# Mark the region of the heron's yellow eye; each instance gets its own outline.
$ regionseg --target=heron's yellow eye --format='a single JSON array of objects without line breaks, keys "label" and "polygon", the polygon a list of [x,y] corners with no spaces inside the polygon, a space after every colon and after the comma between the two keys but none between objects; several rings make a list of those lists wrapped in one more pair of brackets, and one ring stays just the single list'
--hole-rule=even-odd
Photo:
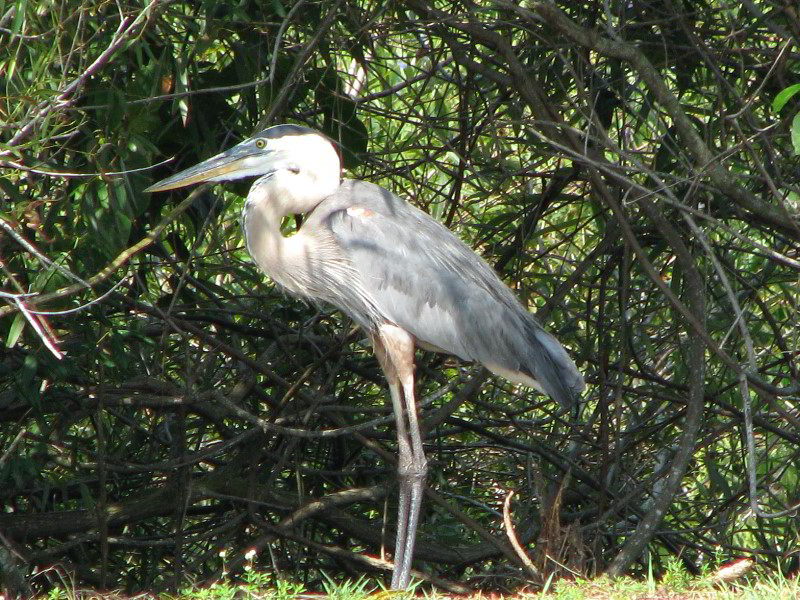
[{"label": "heron's yellow eye", "polygon": [[259,149],[264,149],[266,146],[266,141],[263,139],[257,139],[255,142],[256,147]]}]

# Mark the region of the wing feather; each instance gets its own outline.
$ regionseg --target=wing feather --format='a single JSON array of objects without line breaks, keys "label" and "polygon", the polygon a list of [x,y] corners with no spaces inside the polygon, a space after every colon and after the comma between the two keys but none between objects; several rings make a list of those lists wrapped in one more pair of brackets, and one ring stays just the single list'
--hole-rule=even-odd
[{"label": "wing feather", "polygon": [[567,406],[583,390],[583,379],[564,349],[554,337],[545,332],[488,265],[456,236],[436,220],[380,187],[362,181],[345,181],[335,195],[325,200],[311,215],[312,226],[321,226],[330,231],[342,257],[349,261],[361,290],[370,295],[370,303],[377,308],[383,319],[405,329],[423,344],[456,355],[465,360],[478,361],[504,375],[519,373],[517,380],[534,385]]}]

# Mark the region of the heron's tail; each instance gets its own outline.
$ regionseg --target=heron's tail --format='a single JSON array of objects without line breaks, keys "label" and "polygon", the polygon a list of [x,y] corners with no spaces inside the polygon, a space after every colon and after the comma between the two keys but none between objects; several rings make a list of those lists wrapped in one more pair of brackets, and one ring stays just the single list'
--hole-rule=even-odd
[{"label": "heron's tail", "polygon": [[527,365],[526,366],[543,391],[566,408],[575,407],[585,386],[584,379],[565,349],[555,337],[545,331],[537,324],[532,327],[532,342],[529,348]]}]

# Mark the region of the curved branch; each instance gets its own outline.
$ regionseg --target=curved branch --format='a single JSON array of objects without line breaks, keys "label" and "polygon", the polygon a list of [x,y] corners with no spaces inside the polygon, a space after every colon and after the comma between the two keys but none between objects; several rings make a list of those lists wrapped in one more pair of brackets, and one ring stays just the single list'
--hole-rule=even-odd
[{"label": "curved branch", "polygon": [[507,0],[495,0],[495,3],[514,12],[530,22],[538,22],[537,14],[568,38],[586,48],[596,51],[605,56],[625,61],[637,71],[656,99],[667,111],[699,170],[707,172],[714,184],[740,206],[749,212],[748,217],[793,235],[800,235],[800,225],[781,208],[762,201],[737,183],[734,178],[719,162],[719,157],[714,155],[697,132],[678,99],[673,95],[655,67],[637,47],[624,41],[609,39],[599,32],[581,27],[573,22],[553,4],[536,1],[529,3],[536,13]]}]

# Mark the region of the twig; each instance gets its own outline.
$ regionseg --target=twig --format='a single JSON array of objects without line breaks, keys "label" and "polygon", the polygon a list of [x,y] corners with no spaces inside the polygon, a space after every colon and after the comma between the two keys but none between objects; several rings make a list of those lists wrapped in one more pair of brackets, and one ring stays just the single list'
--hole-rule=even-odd
[{"label": "twig", "polygon": [[[181,214],[188,209],[199,195],[208,189],[208,185],[201,185],[159,222],[157,226],[141,240],[118,255],[109,265],[85,282],[68,286],[47,294],[43,294],[29,299],[28,304],[37,305],[55,299],[67,297],[85,289],[87,285],[93,287],[107,279],[135,255],[157,240],[165,228]],[[15,307],[7,306],[0,309],[0,318],[15,311]]]},{"label": "twig", "polygon": [[503,511],[503,518],[505,530],[508,538],[513,548],[532,578],[540,580],[541,575],[536,567],[522,547],[517,537],[511,520],[510,509],[511,501],[515,493],[512,489],[508,494],[504,502]]},{"label": "twig", "polygon": [[55,109],[62,109],[72,104],[77,91],[110,60],[112,56],[132,38],[139,34],[143,22],[148,18],[153,8],[161,0],[152,0],[135,18],[131,16],[122,19],[109,46],[105,49],[85,71],[64,88],[54,101],[47,100],[40,103],[36,108],[36,114],[5,144],[9,149],[1,152],[0,156],[11,154],[11,149],[29,137],[36,126]]},{"label": "twig", "polygon": [[301,71],[303,66],[313,50],[319,43],[324,33],[328,30],[334,19],[343,0],[337,0],[334,6],[330,8],[328,13],[320,23],[314,35],[298,55],[293,65],[289,74],[273,102],[271,103],[269,112],[259,122],[258,129],[262,129],[271,123],[282,108],[292,89],[291,83],[294,77]]},{"label": "twig", "polygon": [[272,55],[270,66],[270,70],[268,78],[270,85],[274,85],[274,77],[276,69],[277,61],[283,36],[294,14],[304,5],[306,0],[298,0],[292,7],[282,22],[277,33]]},{"label": "twig", "polygon": [[42,316],[33,315],[26,307],[24,302],[17,298],[13,299],[15,305],[33,329],[47,349],[59,360],[63,359],[63,355],[57,346],[58,342],[51,329]]},{"label": "twig", "polygon": [[6,462],[15,449],[16,447],[27,432],[24,428],[19,431],[10,445],[4,453],[0,459],[0,468]]},{"label": "twig", "polygon": [[743,403],[746,442],[747,450],[747,466],[749,497],[751,509],[758,517],[765,518],[775,518],[784,516],[796,512],[800,507],[800,502],[783,511],[772,513],[765,513],[759,508],[757,500],[757,481],[756,466],[757,462],[756,457],[752,413],[746,374],[742,372],[739,376],[740,389]]}]

